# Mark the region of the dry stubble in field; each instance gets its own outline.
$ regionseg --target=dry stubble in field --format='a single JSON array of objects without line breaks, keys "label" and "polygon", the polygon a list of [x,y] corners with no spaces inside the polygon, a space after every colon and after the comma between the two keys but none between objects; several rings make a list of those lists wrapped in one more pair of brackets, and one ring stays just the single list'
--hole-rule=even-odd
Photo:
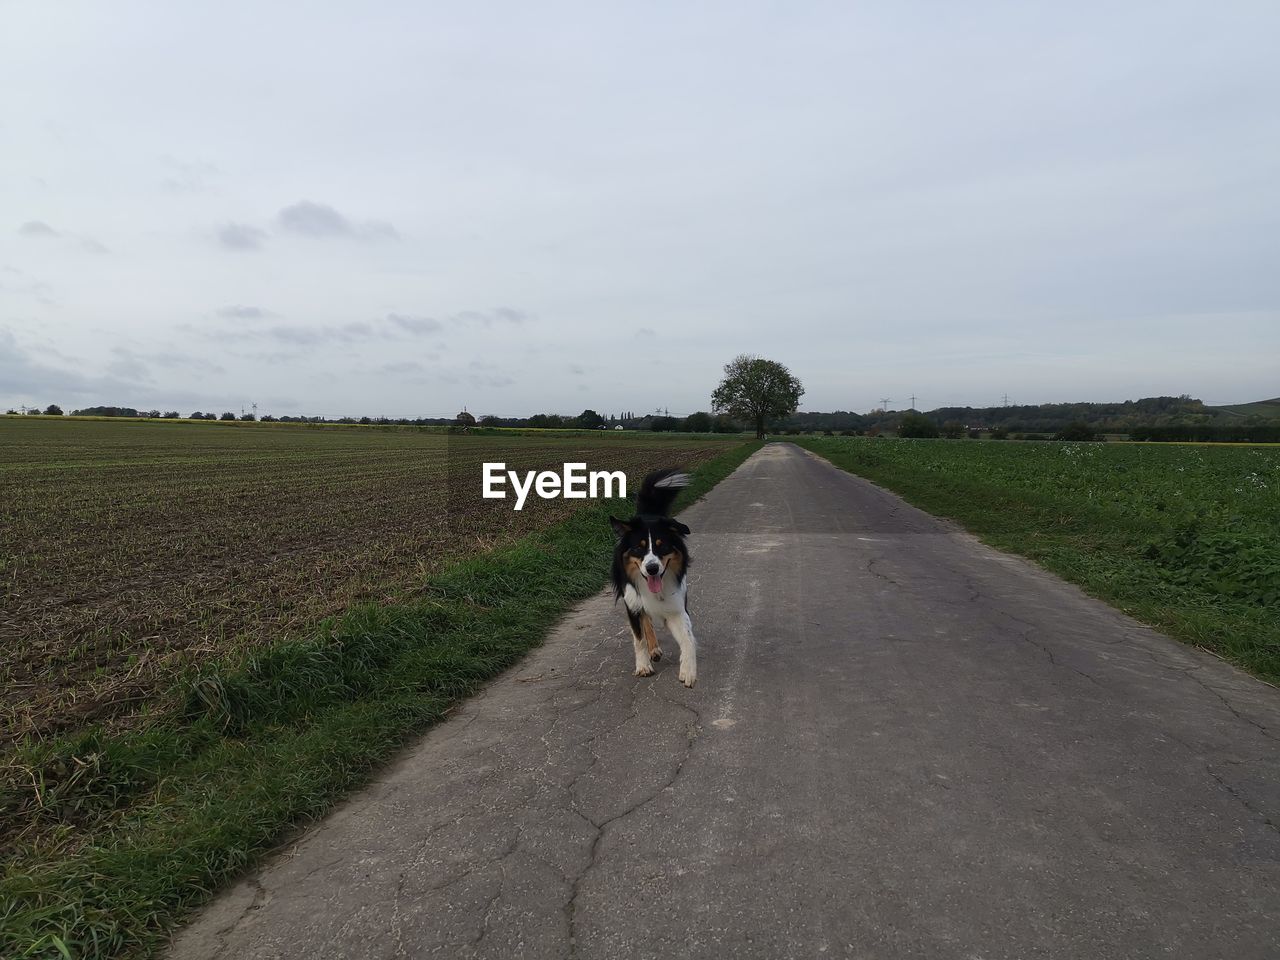
[{"label": "dry stubble in field", "polygon": [[480,497],[480,462],[504,460],[513,469],[549,469],[574,460],[635,475],[662,463],[698,465],[727,448],[711,438],[600,434],[454,436],[416,429],[0,419],[0,743],[49,736],[93,722],[129,723],[163,702],[157,698],[186,669],[247,647],[268,645],[361,601],[410,596],[425,578],[451,561],[493,548],[562,517],[583,501],[531,499],[522,512]]}]

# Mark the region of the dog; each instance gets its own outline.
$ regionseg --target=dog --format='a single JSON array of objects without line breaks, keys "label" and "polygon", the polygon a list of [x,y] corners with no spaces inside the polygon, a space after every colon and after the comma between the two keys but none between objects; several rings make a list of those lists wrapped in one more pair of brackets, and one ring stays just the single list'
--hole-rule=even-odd
[{"label": "dog", "polygon": [[691,533],[689,527],[667,515],[680,489],[688,485],[689,476],[677,468],[657,470],[645,477],[637,493],[636,514],[626,522],[610,516],[610,524],[618,539],[613,554],[612,577],[616,598],[624,602],[634,646],[636,676],[645,677],[654,674],[652,663],[661,659],[662,653],[655,634],[654,620],[662,620],[676,640],[680,650],[679,680],[687,687],[693,688],[697,678],[696,643],[687,606],[687,573],[692,559],[683,538]]}]

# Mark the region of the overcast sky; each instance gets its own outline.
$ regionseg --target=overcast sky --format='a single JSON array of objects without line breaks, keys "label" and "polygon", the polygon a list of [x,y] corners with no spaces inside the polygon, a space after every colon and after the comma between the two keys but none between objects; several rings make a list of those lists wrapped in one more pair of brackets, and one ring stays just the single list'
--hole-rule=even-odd
[{"label": "overcast sky", "polygon": [[464,406],[480,415],[706,409],[723,364],[740,351],[784,361],[807,386],[803,409],[820,410],[939,405],[1094,400],[1188,393],[1215,403],[1280,396],[1280,2],[1176,2],[580,3],[71,2],[0,0],[0,403],[235,409],[252,401],[273,414],[451,415]]}]

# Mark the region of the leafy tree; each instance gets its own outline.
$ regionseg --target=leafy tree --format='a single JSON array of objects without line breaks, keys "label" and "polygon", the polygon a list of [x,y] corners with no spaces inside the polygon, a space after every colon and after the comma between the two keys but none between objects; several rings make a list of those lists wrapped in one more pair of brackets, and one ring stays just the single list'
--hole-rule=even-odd
[{"label": "leafy tree", "polygon": [[1070,441],[1092,441],[1098,438],[1093,428],[1083,421],[1074,421],[1063,428],[1054,435],[1053,440]]},{"label": "leafy tree", "polygon": [[222,415],[218,418],[222,421],[233,421],[237,418],[234,413],[228,411],[221,414]]},{"label": "leafy tree", "polygon": [[594,410],[586,409],[576,419],[578,427],[589,429],[596,429],[604,423],[604,418]]},{"label": "leafy tree", "polygon": [[477,422],[475,416],[465,409],[457,414],[455,421],[457,425],[464,426],[474,426]]},{"label": "leafy tree", "polygon": [[242,421],[249,422],[256,421],[256,415],[251,412],[247,413],[243,413],[238,419]]},{"label": "leafy tree", "polygon": [[205,414],[201,411],[194,411],[191,415],[189,419],[197,420],[201,420],[205,419]]},{"label": "leafy tree", "polygon": [[688,432],[708,433],[712,431],[714,422],[710,414],[706,412],[696,412],[686,417],[683,425],[683,429]]},{"label": "leafy tree", "polygon": [[40,410],[37,408],[33,408],[26,411],[27,415],[35,416],[36,415],[40,415]]},{"label": "leafy tree", "polygon": [[57,416],[61,416],[64,412],[61,407],[55,404],[50,404],[44,411],[44,415]]},{"label": "leafy tree", "polygon": [[655,432],[672,432],[679,428],[680,422],[676,417],[668,416],[656,416],[651,422],[650,429]]},{"label": "leafy tree", "polygon": [[264,415],[260,418],[260,422],[267,423],[277,422],[277,418],[272,415],[268,414]]},{"label": "leafy tree", "polygon": [[909,412],[903,416],[898,429],[898,436],[902,438],[936,438],[940,435],[937,425],[930,419],[918,413]]},{"label": "leafy tree", "polygon": [[754,425],[757,438],[763,438],[766,420],[790,416],[794,413],[804,392],[802,384],[783,364],[748,354],[741,354],[724,367],[725,376],[712,394],[712,404],[714,412],[725,412]]},{"label": "leafy tree", "polygon": [[178,411],[168,411],[163,414],[163,418],[168,419],[177,419],[181,417]]},{"label": "leafy tree", "polygon": [[964,425],[958,421],[952,420],[948,420],[942,426],[941,431],[943,436],[948,439],[960,439],[964,432]]},{"label": "leafy tree", "polygon": [[1004,440],[1008,439],[1009,431],[1002,427],[995,427],[988,433],[991,440]]}]

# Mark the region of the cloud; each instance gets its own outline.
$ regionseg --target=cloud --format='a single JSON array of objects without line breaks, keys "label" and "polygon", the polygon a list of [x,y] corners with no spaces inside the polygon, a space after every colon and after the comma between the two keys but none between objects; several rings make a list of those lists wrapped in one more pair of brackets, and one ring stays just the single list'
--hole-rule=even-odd
[{"label": "cloud", "polygon": [[107,368],[108,372],[126,380],[139,381],[152,381],[149,368],[145,362],[134,356],[128,355],[126,351],[117,349],[113,352],[119,355],[117,359],[108,364]]},{"label": "cloud", "polygon": [[413,334],[426,334],[440,332],[443,328],[443,324],[431,317],[419,317],[389,312],[386,316],[386,321]]},{"label": "cloud", "polygon": [[34,238],[56,238],[62,235],[45,222],[37,220],[32,220],[24,223],[19,227],[17,232],[22,236]]},{"label": "cloud", "polygon": [[513,385],[517,382],[508,376],[502,375],[471,375],[467,378],[470,385],[477,388],[489,387],[490,388],[499,388]]},{"label": "cloud", "polygon": [[221,245],[231,250],[259,250],[269,235],[264,231],[250,225],[240,224],[231,222],[224,225],[218,229],[217,238]]},{"label": "cloud", "polygon": [[365,240],[399,239],[399,234],[391,224],[384,221],[373,220],[354,223],[331,206],[304,200],[281,209],[277,215],[276,222],[281,229],[299,235],[314,237],[340,237]]},{"label": "cloud", "polygon": [[258,320],[276,317],[278,315],[271,312],[255,306],[238,304],[222,307],[215,311],[217,316],[228,319],[251,320]]},{"label": "cloud", "polygon": [[69,233],[65,234],[53,228],[44,221],[32,220],[21,224],[17,231],[20,236],[36,239],[55,239],[64,238],[76,242],[81,249],[94,253],[109,253],[108,249],[98,241],[92,238]]},{"label": "cloud", "polygon": [[214,164],[202,162],[188,162],[179,160],[170,156],[161,157],[161,163],[170,171],[161,181],[162,186],[170,192],[185,194],[200,194],[216,192],[216,188],[209,181],[222,175],[222,171]]},{"label": "cloud", "polygon": [[506,307],[496,307],[486,311],[467,310],[453,315],[451,319],[459,325],[476,325],[488,327],[498,324],[520,325],[534,319],[531,315],[515,309]]}]

